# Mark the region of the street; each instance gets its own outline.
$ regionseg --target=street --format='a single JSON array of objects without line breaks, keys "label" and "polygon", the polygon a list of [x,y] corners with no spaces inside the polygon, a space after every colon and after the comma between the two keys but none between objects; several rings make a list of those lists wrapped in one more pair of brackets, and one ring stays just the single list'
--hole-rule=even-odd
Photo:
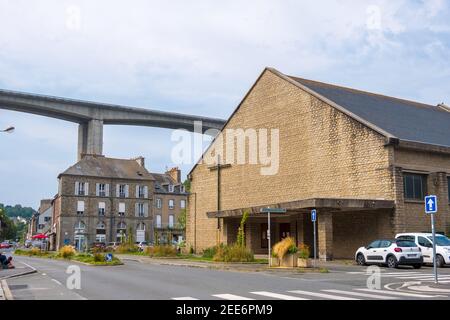
[{"label": "street", "polygon": [[[410,268],[393,269],[381,268],[381,290],[368,289],[366,268],[353,265],[330,264],[329,273],[249,272],[237,272],[178,266],[149,264],[126,260],[124,265],[108,267],[88,266],[65,261],[34,258],[20,256],[14,258],[16,265],[24,264],[36,268],[36,273],[20,277],[8,279],[7,282],[15,300],[67,299],[72,300],[90,299],[133,300],[214,300],[218,299],[231,300],[265,300],[270,299],[293,300],[349,300],[450,299],[450,268],[439,269],[442,286],[436,288],[432,281],[432,268],[427,267],[417,270]],[[81,271],[81,289],[67,289],[66,283],[69,276],[66,271],[70,265],[79,266]]]}]

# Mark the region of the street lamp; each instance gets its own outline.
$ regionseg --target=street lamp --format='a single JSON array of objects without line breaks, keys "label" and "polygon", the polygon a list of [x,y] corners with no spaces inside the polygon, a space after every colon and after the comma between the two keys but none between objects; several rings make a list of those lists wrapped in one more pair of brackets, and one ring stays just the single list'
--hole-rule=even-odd
[{"label": "street lamp", "polygon": [[15,128],[11,126],[12,127],[9,127],[3,130],[1,130],[1,132],[10,133],[12,133],[15,129]]}]

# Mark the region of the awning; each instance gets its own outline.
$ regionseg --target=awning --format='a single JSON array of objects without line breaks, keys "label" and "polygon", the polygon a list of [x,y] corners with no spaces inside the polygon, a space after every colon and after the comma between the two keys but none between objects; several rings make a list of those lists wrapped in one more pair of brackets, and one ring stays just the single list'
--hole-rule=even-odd
[{"label": "awning", "polygon": [[212,212],[207,212],[208,219],[209,218],[241,217],[245,211],[249,211],[249,216],[265,216],[265,214],[260,213],[260,209],[268,207],[275,208],[283,208],[287,210],[287,213],[279,216],[285,216],[291,214],[297,214],[303,212],[308,212],[312,209],[316,209],[322,212],[356,211],[373,211],[383,209],[391,209],[395,208],[395,202],[392,200],[368,199],[353,199],[331,198],[312,198],[310,199],[299,200],[288,202],[270,204],[248,208],[241,208],[228,210],[224,210]]}]

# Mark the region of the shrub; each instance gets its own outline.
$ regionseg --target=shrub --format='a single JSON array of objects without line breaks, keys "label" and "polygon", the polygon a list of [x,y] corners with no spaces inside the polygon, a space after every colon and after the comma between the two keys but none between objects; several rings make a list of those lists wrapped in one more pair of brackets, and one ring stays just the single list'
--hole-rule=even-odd
[{"label": "shrub", "polygon": [[94,253],[93,256],[94,262],[105,262],[105,258],[103,254],[99,253]]},{"label": "shrub", "polygon": [[123,243],[116,248],[115,252],[120,253],[122,254],[139,252],[139,247],[136,245],[135,244]]},{"label": "shrub", "polygon": [[216,253],[213,258],[214,261],[225,262],[250,262],[254,261],[254,256],[252,252],[246,248],[238,244],[234,244],[230,246],[226,246],[222,245],[216,247]]},{"label": "shrub", "polygon": [[203,250],[202,257],[204,258],[211,259],[215,256],[217,252],[218,246],[212,246],[214,247],[207,248]]},{"label": "shrub", "polygon": [[189,250],[189,254],[192,254],[190,255],[194,254],[194,248],[191,246]]},{"label": "shrub", "polygon": [[249,212],[247,211],[246,210],[243,214],[238,230],[237,239],[237,245],[244,247],[245,245],[245,225],[249,215]]},{"label": "shrub", "polygon": [[76,250],[71,246],[67,245],[63,247],[59,250],[59,256],[65,259],[70,259],[76,254]]},{"label": "shrub", "polygon": [[172,257],[177,255],[177,251],[176,247],[168,245],[159,245],[155,246],[146,248],[146,254],[147,254],[152,257]]},{"label": "shrub", "polygon": [[310,250],[308,246],[304,244],[300,244],[298,252],[299,252],[299,258],[304,259],[308,259],[310,256]]},{"label": "shrub", "polygon": [[42,254],[40,249],[35,247],[33,248],[29,251],[29,255],[32,256],[40,256]]},{"label": "shrub", "polygon": [[290,237],[287,237],[282,240],[273,246],[273,251],[279,259],[283,259],[284,256],[288,253],[296,253],[297,249],[296,244],[294,238]]}]

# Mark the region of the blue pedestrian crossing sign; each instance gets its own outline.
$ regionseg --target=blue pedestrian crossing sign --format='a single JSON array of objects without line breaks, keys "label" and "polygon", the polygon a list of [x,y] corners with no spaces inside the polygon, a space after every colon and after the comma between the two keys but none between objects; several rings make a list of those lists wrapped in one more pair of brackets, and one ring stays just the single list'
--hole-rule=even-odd
[{"label": "blue pedestrian crossing sign", "polygon": [[311,210],[311,221],[314,222],[317,220],[317,213],[316,209],[312,209],[314,210]]},{"label": "blue pedestrian crossing sign", "polygon": [[430,195],[425,197],[425,211],[428,215],[429,214],[437,213],[437,196],[433,195]]},{"label": "blue pedestrian crossing sign", "polygon": [[110,253],[107,253],[105,256],[105,261],[110,262],[112,261],[113,257],[114,256]]}]

